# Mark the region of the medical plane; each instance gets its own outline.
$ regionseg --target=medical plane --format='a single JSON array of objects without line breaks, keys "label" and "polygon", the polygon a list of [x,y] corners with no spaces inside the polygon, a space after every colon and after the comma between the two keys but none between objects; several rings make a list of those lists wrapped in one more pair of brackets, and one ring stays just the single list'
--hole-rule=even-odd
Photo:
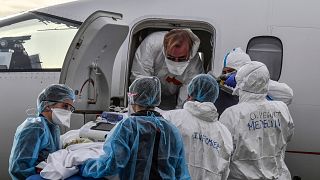
[{"label": "medical plane", "polygon": [[287,148],[285,159],[293,179],[320,180],[319,166],[320,162],[320,132],[318,128],[320,124],[320,85],[319,81],[320,73],[320,63],[319,59],[320,47],[320,2],[315,0],[304,1],[294,0],[240,0],[236,1],[226,0],[221,1],[215,0],[163,0],[159,1],[145,0],[81,0],[32,10],[0,19],[0,102],[1,166],[1,179],[9,179],[8,170],[8,161],[15,131],[18,125],[34,112],[37,96],[43,88],[53,83],[65,83],[75,90],[76,95],[75,106],[77,110],[73,114],[70,129],[78,129],[88,122],[95,120],[96,115],[104,111],[109,111],[122,108],[127,106],[127,93],[132,62],[135,51],[143,39],[150,33],[178,28],[190,28],[201,40],[199,52],[205,71],[217,77],[221,74],[225,54],[236,47],[241,47],[250,55],[251,59],[264,62],[269,69],[271,79],[286,83],[293,89],[294,98],[289,107],[295,126],[294,136]]}]

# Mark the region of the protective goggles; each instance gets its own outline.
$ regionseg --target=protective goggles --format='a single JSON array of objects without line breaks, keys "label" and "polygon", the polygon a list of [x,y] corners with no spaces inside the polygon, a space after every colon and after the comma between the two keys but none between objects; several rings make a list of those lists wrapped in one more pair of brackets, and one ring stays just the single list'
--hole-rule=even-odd
[{"label": "protective goggles", "polygon": [[53,101],[51,100],[48,102],[61,103],[63,104],[62,109],[63,109],[73,112],[75,111],[75,107],[69,103],[60,101]]},{"label": "protective goggles", "polygon": [[167,54],[166,58],[172,61],[179,62],[185,62],[189,60],[188,56],[180,57],[175,57],[168,55]]}]

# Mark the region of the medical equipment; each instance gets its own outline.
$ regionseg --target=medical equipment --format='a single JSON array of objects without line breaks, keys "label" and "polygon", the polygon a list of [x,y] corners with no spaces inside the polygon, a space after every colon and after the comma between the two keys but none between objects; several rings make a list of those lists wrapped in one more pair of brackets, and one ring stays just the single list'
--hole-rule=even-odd
[{"label": "medical equipment", "polygon": [[91,121],[87,123],[80,128],[79,136],[82,138],[87,138],[94,141],[99,142],[105,141],[106,138],[109,133],[114,126],[123,119],[127,118],[127,114],[126,113],[108,112],[103,112],[95,121]]},{"label": "medical equipment", "polygon": [[104,111],[101,115],[102,120],[104,120],[110,123],[114,123],[113,124],[118,122],[125,118],[126,116],[127,118],[127,114],[125,113],[109,112]]}]

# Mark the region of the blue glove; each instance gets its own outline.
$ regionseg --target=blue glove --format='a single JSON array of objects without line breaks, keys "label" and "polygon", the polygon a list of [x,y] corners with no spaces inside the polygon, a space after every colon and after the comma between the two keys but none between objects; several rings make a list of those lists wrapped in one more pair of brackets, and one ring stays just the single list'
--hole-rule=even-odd
[{"label": "blue glove", "polygon": [[235,88],[236,84],[236,82],[235,77],[236,73],[232,73],[227,79],[225,82],[225,85]]}]

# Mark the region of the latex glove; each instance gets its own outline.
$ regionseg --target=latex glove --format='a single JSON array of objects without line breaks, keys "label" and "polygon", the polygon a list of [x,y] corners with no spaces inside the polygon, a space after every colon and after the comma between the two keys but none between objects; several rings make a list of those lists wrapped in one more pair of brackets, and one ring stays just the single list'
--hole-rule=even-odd
[{"label": "latex glove", "polygon": [[235,77],[236,73],[232,73],[227,79],[225,82],[225,85],[235,88],[236,84],[236,82]]}]

